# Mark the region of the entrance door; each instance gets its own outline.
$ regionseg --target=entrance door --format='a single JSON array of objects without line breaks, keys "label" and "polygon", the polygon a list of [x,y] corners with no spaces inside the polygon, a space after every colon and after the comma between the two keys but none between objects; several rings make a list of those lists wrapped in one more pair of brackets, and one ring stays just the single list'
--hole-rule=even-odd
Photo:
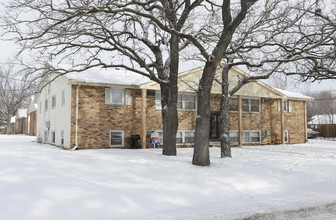
[{"label": "entrance door", "polygon": [[210,124],[210,139],[214,140],[218,140],[218,130],[219,114],[217,113],[211,113]]}]

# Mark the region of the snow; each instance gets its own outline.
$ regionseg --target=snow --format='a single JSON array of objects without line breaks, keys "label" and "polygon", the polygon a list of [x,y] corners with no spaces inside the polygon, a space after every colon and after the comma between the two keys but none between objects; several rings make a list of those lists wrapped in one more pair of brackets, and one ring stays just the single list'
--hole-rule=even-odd
[{"label": "snow", "polygon": [[313,116],[311,121],[307,124],[336,124],[336,114],[331,114],[329,115],[325,114],[323,115],[317,115]]},{"label": "snow", "polygon": [[[53,146],[34,142],[35,137],[16,135],[8,136],[0,134],[0,219],[50,220],[57,219],[182,219],[235,219],[275,212],[282,216],[288,216],[282,211],[323,205],[336,202],[336,141],[319,139],[310,141],[306,144],[288,145],[248,146],[232,149],[233,158],[219,159],[220,148],[210,147],[211,167],[198,167],[191,164],[193,148],[177,148],[178,156],[162,156],[162,149],[110,149],[67,151]],[[322,212],[325,219],[335,219],[336,212]],[[313,211],[312,215],[322,216]],[[300,217],[290,219],[302,219]]]},{"label": "snow", "polygon": [[27,109],[18,109],[17,111],[18,115],[18,119],[19,118],[27,117]]},{"label": "snow", "polygon": [[289,91],[276,88],[273,88],[277,91],[281,93],[289,98],[295,98],[304,99],[313,100],[313,98],[308,96],[306,96],[302,94]]},{"label": "snow", "polygon": [[77,81],[87,83],[102,83],[106,84],[125,85],[141,85],[141,84],[150,82],[149,78],[134,72],[125,70],[123,69],[107,69],[93,68],[83,72],[79,72],[69,73],[65,75],[68,79],[75,81]]}]

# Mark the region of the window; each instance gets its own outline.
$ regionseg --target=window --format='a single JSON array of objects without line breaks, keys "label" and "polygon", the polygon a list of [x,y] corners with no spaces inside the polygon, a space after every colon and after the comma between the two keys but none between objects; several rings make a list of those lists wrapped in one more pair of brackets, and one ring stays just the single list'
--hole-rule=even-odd
[{"label": "window", "polygon": [[[177,109],[180,110],[196,110],[197,106],[196,102],[197,104],[196,94],[190,93],[178,93],[177,102]],[[156,109],[161,109],[161,92],[157,91],[156,94],[155,105],[156,103]]]},{"label": "window", "polygon": [[[290,100],[284,100],[283,103],[284,112],[292,112],[292,101]],[[281,106],[280,108],[280,102],[282,101],[278,100],[278,109],[279,113],[280,111]]]},{"label": "window", "polygon": [[183,108],[183,95],[182,94],[178,94],[177,103],[177,108],[178,110],[182,110]]},{"label": "window", "polygon": [[245,112],[249,112],[249,99],[242,99],[242,111]]},{"label": "window", "polygon": [[162,108],[161,103],[161,92],[156,92],[155,97],[155,103],[156,109],[161,109]]},{"label": "window", "polygon": [[56,107],[56,95],[53,95],[52,98],[52,109],[55,109]]},{"label": "window", "polygon": [[176,135],[176,144],[183,144],[183,133],[180,131],[178,131]]},{"label": "window", "polygon": [[64,146],[64,130],[61,130],[61,146]]},{"label": "window", "polygon": [[230,98],[229,103],[229,111],[238,111],[238,99],[236,98]]},{"label": "window", "polygon": [[260,100],[258,99],[251,99],[250,102],[250,112],[254,112],[259,113],[260,111]]},{"label": "window", "polygon": [[[194,131],[178,131],[176,135],[176,143],[177,145],[188,144],[192,144],[194,143],[194,139],[195,133]],[[150,134],[154,132],[159,134],[159,138],[154,141],[157,143],[159,142],[161,145],[164,144],[163,141],[163,131],[147,131],[147,134],[150,138]]]},{"label": "window", "polygon": [[289,132],[286,130],[284,134],[285,138],[285,143],[288,143],[289,141]]},{"label": "window", "polygon": [[243,143],[261,143],[261,132],[259,131],[243,131]]},{"label": "window", "polygon": [[55,144],[55,131],[51,131],[51,143],[54,144]]},{"label": "window", "polygon": [[44,131],[44,142],[47,143],[48,141],[48,131]]},{"label": "window", "polygon": [[265,130],[264,133],[265,136],[270,136],[271,135],[271,131],[269,130]]},{"label": "window", "polygon": [[147,93],[147,97],[155,97],[155,90],[147,90],[146,93]]},{"label": "window", "polygon": [[122,130],[114,130],[110,131],[110,146],[113,147],[120,147],[124,146],[124,131]]},{"label": "window", "polygon": [[288,101],[286,100],[284,100],[284,112],[287,112],[288,110]]},{"label": "window", "polygon": [[196,95],[194,94],[184,94],[184,109],[193,110],[197,109],[196,108]]},{"label": "window", "polygon": [[243,98],[242,101],[242,111],[245,112],[256,113],[260,113],[260,99],[258,98]]},{"label": "window", "polygon": [[238,135],[238,131],[234,130],[232,132],[231,130],[229,134],[230,142],[237,143],[238,143],[239,136]]},{"label": "window", "polygon": [[61,102],[61,106],[64,106],[65,104],[65,90],[62,90],[62,97]]},{"label": "window", "polygon": [[49,110],[48,109],[48,99],[45,99],[45,111]]},{"label": "window", "polygon": [[111,91],[112,104],[124,104],[124,91],[125,90],[121,89],[112,88]]},{"label": "window", "polygon": [[194,131],[186,131],[185,134],[185,138],[184,142],[187,143],[194,143],[194,139],[195,133]]}]

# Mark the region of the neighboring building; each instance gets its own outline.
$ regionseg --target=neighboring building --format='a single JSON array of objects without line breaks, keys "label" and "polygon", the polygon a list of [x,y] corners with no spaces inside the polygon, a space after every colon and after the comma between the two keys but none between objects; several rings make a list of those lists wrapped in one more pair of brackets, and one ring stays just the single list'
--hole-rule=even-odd
[{"label": "neighboring building", "polygon": [[313,116],[311,121],[308,122],[308,126],[316,131],[318,131],[322,137],[336,137],[336,114],[325,114],[323,115],[317,115]]},{"label": "neighboring building", "polygon": [[[133,134],[139,134],[142,138],[142,146],[146,146],[146,136],[155,131],[159,136],[159,141],[162,145],[162,130],[160,86],[144,77],[128,71],[112,70],[92,70],[85,72],[56,77],[50,76],[45,78],[40,85],[41,91],[38,96],[37,131],[37,141],[54,144],[68,149],[76,147],[80,149],[93,148],[130,147],[130,141],[129,137]],[[243,86],[230,101],[230,138],[233,144],[243,145],[250,144],[302,143],[307,141],[306,103],[312,98],[299,94],[272,88],[259,81],[255,81]],[[202,67],[179,74],[179,91],[178,104],[179,126],[177,136],[177,145],[193,145],[197,103],[196,91],[202,72]],[[221,93],[221,87],[218,83],[214,82],[211,99],[211,123],[210,140],[218,142],[218,127],[219,105]],[[239,78],[247,75],[234,67],[230,72],[230,85],[235,84]],[[50,85],[45,83],[51,81]]]},{"label": "neighboring building", "polygon": [[15,125],[15,134],[26,134],[27,126],[27,109],[18,109],[16,113],[15,120],[16,118]]},{"label": "neighboring building", "polygon": [[37,117],[37,104],[35,100],[35,96],[32,96],[30,99],[30,100],[27,111],[27,129],[26,134],[32,136],[36,136]]}]

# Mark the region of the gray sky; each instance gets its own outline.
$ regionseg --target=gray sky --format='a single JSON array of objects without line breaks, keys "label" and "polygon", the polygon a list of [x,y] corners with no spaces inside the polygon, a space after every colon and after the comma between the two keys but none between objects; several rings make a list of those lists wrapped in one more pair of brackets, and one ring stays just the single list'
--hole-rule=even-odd
[{"label": "gray sky", "polygon": [[[295,92],[299,92],[306,93],[307,91],[314,92],[312,91],[331,90],[336,91],[336,80],[326,80],[318,82],[311,83],[307,83],[297,82],[297,80],[289,79],[287,80],[289,83],[293,85],[288,86],[287,90],[290,90]],[[4,41],[2,37],[0,35],[0,63],[3,63],[7,61],[14,56],[17,52],[18,47],[16,46],[14,42],[12,42]],[[183,71],[197,67],[201,66],[202,64],[203,63],[189,62],[183,62],[182,60],[180,70]],[[267,80],[265,82],[271,86],[274,86],[271,81]],[[3,33],[3,31],[0,26],[0,33]],[[4,0],[0,0],[0,3],[5,1]],[[0,8],[0,12],[1,14],[1,10]]]}]

